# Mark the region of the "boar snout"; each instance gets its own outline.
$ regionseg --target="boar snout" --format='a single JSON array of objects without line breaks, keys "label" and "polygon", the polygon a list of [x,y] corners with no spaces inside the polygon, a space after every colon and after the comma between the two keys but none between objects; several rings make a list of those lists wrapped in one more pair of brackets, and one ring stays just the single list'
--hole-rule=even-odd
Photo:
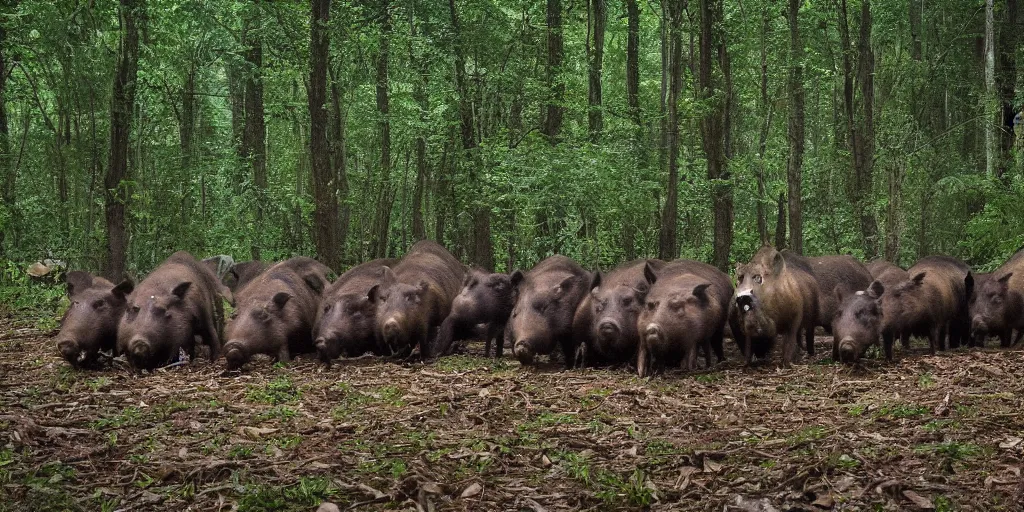
[{"label": "boar snout", "polygon": [[534,353],[528,340],[525,339],[515,340],[513,352],[522,365],[529,365],[533,363],[534,357]]}]

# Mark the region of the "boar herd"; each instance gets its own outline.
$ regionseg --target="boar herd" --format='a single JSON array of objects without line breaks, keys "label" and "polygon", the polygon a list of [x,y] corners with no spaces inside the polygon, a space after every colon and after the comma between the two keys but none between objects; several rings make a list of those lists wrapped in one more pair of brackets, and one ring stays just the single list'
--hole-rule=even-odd
[{"label": "boar herd", "polygon": [[[60,355],[76,368],[99,365],[102,351],[121,356],[136,370],[151,370],[178,362],[184,353],[194,360],[203,344],[211,362],[223,356],[227,370],[238,370],[259,353],[284,362],[299,354],[313,354],[327,367],[338,357],[358,357],[367,353],[394,358],[431,358],[452,353],[460,340],[485,339],[485,354],[501,358],[507,341],[516,359],[528,366],[540,356],[562,357],[567,368],[603,365],[634,365],[641,377],[671,365],[695,371],[700,350],[706,368],[724,359],[724,340],[728,331],[746,362],[771,359],[777,345],[783,367],[798,361],[802,345],[813,356],[815,330],[820,327],[833,336],[832,359],[855,364],[872,345],[879,345],[890,362],[896,337],[907,350],[912,336],[928,338],[930,352],[963,346],[983,346],[987,337],[998,337],[1004,347],[1018,342],[1024,327],[1024,250],[991,274],[973,274],[967,264],[946,256],[925,257],[906,270],[879,259],[866,265],[851,256],[807,257],[765,246],[747,263],[736,266],[735,281],[717,268],[699,261],[639,259],[605,272],[589,272],[565,255],[549,256],[527,272],[493,273],[465,266],[439,244],[421,240],[400,259],[378,259],[354,266],[331,283],[331,269],[310,258],[297,257],[273,264],[212,259],[200,261],[185,252],[175,253],[137,284],[127,280],[118,284],[79,270],[66,274],[69,306],[55,341]],[[232,306],[225,319],[225,302]]]}]

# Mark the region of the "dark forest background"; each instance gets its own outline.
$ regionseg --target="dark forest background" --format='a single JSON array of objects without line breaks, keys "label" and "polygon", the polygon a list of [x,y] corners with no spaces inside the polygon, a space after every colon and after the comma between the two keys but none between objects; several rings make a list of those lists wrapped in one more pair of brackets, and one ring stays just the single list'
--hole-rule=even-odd
[{"label": "dark forest background", "polygon": [[502,270],[526,266],[555,251],[595,268],[638,257],[694,257],[728,269],[767,242],[811,254],[846,253],[908,264],[920,256],[946,252],[988,269],[1024,243],[1024,186],[1014,133],[1022,15],[1016,1],[838,0],[322,0],[286,2],[226,0],[6,1],[0,14],[0,258],[21,263],[53,255],[76,268],[101,269],[114,276],[146,272],[175,250],[270,260],[297,254],[314,255],[337,270],[368,258],[399,255],[420,237],[440,240],[464,261]]}]

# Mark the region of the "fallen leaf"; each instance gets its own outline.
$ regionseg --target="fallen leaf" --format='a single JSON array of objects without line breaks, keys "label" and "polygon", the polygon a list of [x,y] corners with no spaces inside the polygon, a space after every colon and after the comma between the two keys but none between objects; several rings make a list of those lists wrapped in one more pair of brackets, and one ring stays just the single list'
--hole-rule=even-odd
[{"label": "fallen leaf", "polygon": [[460,498],[468,498],[479,495],[482,491],[482,486],[478,483],[475,482],[470,485],[461,493]]},{"label": "fallen leaf", "polygon": [[318,508],[316,512],[340,512],[339,508],[336,504],[328,502],[323,502]]},{"label": "fallen leaf", "polygon": [[1000,449],[1011,449],[1022,443],[1022,438],[1013,436],[1007,438],[1005,442],[999,444]]},{"label": "fallen leaf", "polygon": [[850,489],[855,483],[855,479],[849,476],[844,476],[836,481],[834,485],[835,490],[842,493]]},{"label": "fallen leaf", "polygon": [[831,495],[827,494],[820,494],[815,501],[810,504],[814,506],[825,509],[831,509],[834,507],[835,503]]},{"label": "fallen leaf", "polygon": [[949,409],[951,394],[947,392],[943,400],[934,410],[934,416],[943,416],[948,413]]},{"label": "fallen leaf", "polygon": [[904,497],[911,501],[917,507],[924,510],[932,510],[935,508],[931,500],[920,495],[914,491],[910,490],[904,490],[902,493]]},{"label": "fallen leaf", "polygon": [[704,472],[712,473],[716,473],[720,472],[722,468],[722,464],[716,462],[712,460],[705,458],[704,461]]},{"label": "fallen leaf", "polygon": [[542,465],[545,467],[549,467],[553,464],[552,463],[548,456],[545,454],[546,455],[542,455],[541,460]]},{"label": "fallen leaf", "polygon": [[485,398],[489,396],[490,395],[490,391],[486,388],[482,388],[478,393],[480,397]]},{"label": "fallen leaf", "polygon": [[180,458],[184,458],[186,457],[188,453],[188,449],[185,447],[183,447],[179,449],[178,453],[178,457]]},{"label": "fallen leaf", "polygon": [[443,490],[439,484],[435,482],[426,482],[421,485],[421,489],[426,492],[432,494],[443,494]]},{"label": "fallen leaf", "polygon": [[240,429],[241,433],[253,439],[257,439],[261,437],[279,431],[275,428],[261,428],[257,427],[245,426]]},{"label": "fallen leaf", "polygon": [[534,500],[530,498],[525,498],[524,501],[534,512],[547,512],[547,509],[542,506]]}]

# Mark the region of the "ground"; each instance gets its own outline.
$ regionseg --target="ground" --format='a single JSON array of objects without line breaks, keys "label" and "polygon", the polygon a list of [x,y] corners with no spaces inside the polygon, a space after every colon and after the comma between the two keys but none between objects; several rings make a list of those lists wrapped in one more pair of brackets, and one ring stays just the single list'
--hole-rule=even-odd
[{"label": "ground", "polygon": [[357,510],[751,510],[1021,510],[1024,421],[1024,352],[1016,350],[953,351],[930,357],[919,349],[892,366],[873,359],[856,369],[829,363],[826,338],[818,339],[819,357],[783,371],[772,365],[744,369],[735,356],[712,370],[690,374],[674,371],[641,380],[627,369],[563,371],[555,364],[527,370],[511,359],[486,359],[474,343],[466,355],[448,357],[431,364],[399,364],[373,359],[346,360],[327,369],[308,359],[283,366],[260,360],[243,372],[227,374],[204,360],[139,376],[118,365],[103,371],[76,371],[57,357],[51,333],[6,324],[0,333],[0,510],[313,510],[324,500]]}]

